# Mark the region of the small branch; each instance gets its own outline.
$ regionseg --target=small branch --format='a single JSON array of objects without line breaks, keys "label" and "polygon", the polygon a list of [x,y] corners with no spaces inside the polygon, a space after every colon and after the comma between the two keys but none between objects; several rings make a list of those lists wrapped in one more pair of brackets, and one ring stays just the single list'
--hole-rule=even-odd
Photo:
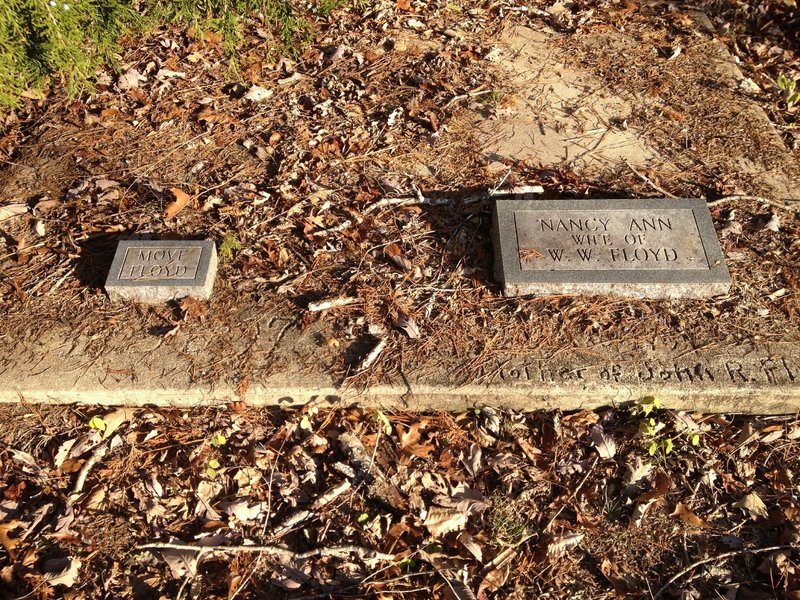
[{"label": "small branch", "polygon": [[104,443],[96,448],[90,457],[89,457],[80,470],[73,489],[72,494],[73,498],[76,495],[81,493],[85,484],[87,478],[92,468],[106,453],[106,447]]},{"label": "small branch", "polygon": [[392,207],[412,205],[437,206],[441,206],[453,203],[453,199],[437,199],[427,198],[422,195],[418,188],[415,187],[415,194],[406,196],[387,198],[378,201],[368,206],[364,210],[364,214],[369,214],[377,210],[388,207]]},{"label": "small branch", "polygon": [[747,549],[742,549],[728,552],[698,560],[679,572],[660,588],[657,593],[653,596],[653,600],[658,600],[668,589],[671,585],[698,567],[708,563],[727,558],[741,556],[747,554],[759,554],[769,552],[784,550],[799,550],[800,546],[793,544],[788,545],[772,546],[763,548]]},{"label": "small branch", "polygon": [[545,190],[541,185],[525,185],[521,186],[516,186],[508,188],[501,188],[493,189],[488,196],[493,197],[507,195],[543,194]]},{"label": "small branch", "polygon": [[217,545],[203,546],[188,544],[162,543],[152,543],[139,546],[135,550],[172,550],[186,552],[211,553],[256,553],[278,555],[287,555],[296,560],[304,560],[315,557],[336,557],[343,558],[351,554],[356,554],[360,559],[394,560],[394,555],[382,553],[366,547],[351,545],[318,548],[302,553],[293,552],[284,547],[269,545],[251,545],[221,546]]},{"label": "small branch", "polygon": [[311,312],[318,312],[334,308],[337,308],[349,305],[360,301],[360,299],[355,297],[340,297],[328,299],[320,302],[310,302],[307,309]]},{"label": "small branch", "polygon": [[498,190],[502,187],[508,177],[514,169],[510,167],[506,173],[498,183],[498,184],[493,187],[489,192],[489,196],[496,194]]},{"label": "small branch", "polygon": [[678,196],[673,195],[657,185],[651,180],[646,176],[633,167],[628,161],[623,159],[623,161],[630,170],[644,181],[654,189],[665,196],[674,199]]},{"label": "small branch", "polygon": [[275,529],[272,535],[273,540],[284,536],[296,526],[310,518],[315,514],[314,511],[322,508],[331,502],[339,496],[350,489],[352,485],[349,480],[345,480],[340,484],[329,489],[312,504],[310,509],[305,509],[294,513],[288,517],[279,525]]},{"label": "small branch", "polygon": [[349,480],[344,480],[342,483],[329,489],[312,504],[312,509],[317,510],[325,506],[350,489],[353,486]]},{"label": "small branch", "polygon": [[445,104],[444,108],[448,108],[452,104],[459,101],[464,99],[476,97],[488,94],[494,91],[493,89],[486,89],[484,90],[475,90],[471,92],[464,94],[455,96]]},{"label": "small branch", "polygon": [[393,561],[395,555],[378,552],[366,547],[350,545],[336,547],[315,549],[307,552],[293,555],[296,560],[302,560],[315,557],[336,557],[343,558],[351,554],[356,554],[361,560],[378,560]]},{"label": "small branch", "polygon": [[774,207],[785,210],[794,210],[794,209],[780,202],[759,196],[741,195],[732,195],[715,200],[707,203],[708,208],[719,206],[728,202],[745,201],[753,201],[767,204]]},{"label": "small branch", "polygon": [[361,362],[358,366],[357,372],[362,372],[369,368],[378,358],[387,345],[386,339],[380,339],[380,340],[365,358]]},{"label": "small branch", "polygon": [[326,237],[332,234],[343,230],[349,228],[353,224],[351,220],[345,220],[337,225],[323,230],[317,231],[312,233],[312,236],[317,237]]}]

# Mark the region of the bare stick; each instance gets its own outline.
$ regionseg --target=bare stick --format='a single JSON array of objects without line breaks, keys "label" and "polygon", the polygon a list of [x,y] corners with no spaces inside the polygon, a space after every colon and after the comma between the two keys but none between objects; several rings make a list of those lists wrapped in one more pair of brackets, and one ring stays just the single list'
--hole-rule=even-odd
[{"label": "bare stick", "polygon": [[318,312],[334,308],[346,306],[360,301],[360,299],[355,297],[340,297],[328,299],[320,302],[310,302],[307,309],[311,312]]},{"label": "bare stick", "polygon": [[344,480],[342,483],[329,489],[312,504],[312,509],[317,510],[325,506],[350,489],[352,485],[349,480]]},{"label": "bare stick", "polygon": [[288,555],[295,560],[304,560],[315,557],[345,557],[351,554],[356,554],[360,559],[394,560],[394,555],[382,553],[366,547],[351,545],[318,548],[302,553],[295,553],[284,547],[269,545],[247,545],[225,546],[216,545],[202,546],[187,544],[161,543],[152,543],[138,546],[136,550],[173,550],[187,552],[210,553],[256,553],[278,555]]},{"label": "bare stick", "polygon": [[98,446],[84,464],[80,470],[74,486],[72,494],[73,496],[81,493],[89,473],[95,464],[105,455],[106,451],[105,443],[99,446]]},{"label": "bare stick", "polygon": [[708,563],[727,558],[741,556],[747,554],[759,554],[769,552],[784,550],[799,550],[800,546],[793,544],[788,545],[772,546],[763,548],[747,549],[742,549],[728,552],[698,560],[679,572],[660,588],[657,593],[653,596],[653,600],[658,600],[668,589],[671,585],[698,567]]},{"label": "bare stick", "polygon": [[623,161],[630,170],[648,184],[654,189],[665,196],[671,198],[677,198],[677,196],[673,195],[657,185],[651,180],[646,176],[633,167],[628,161],[623,159]]},{"label": "bare stick", "polygon": [[305,509],[294,513],[285,519],[274,531],[271,538],[276,539],[285,535],[293,528],[297,525],[305,521],[314,515],[314,511],[324,507],[346,491],[350,489],[352,484],[348,479],[339,484],[329,489],[312,504],[310,509]]},{"label": "bare stick", "polygon": [[385,207],[394,206],[420,205],[427,206],[444,206],[452,203],[453,199],[444,198],[440,199],[427,198],[422,195],[418,188],[415,187],[415,194],[397,197],[385,198],[370,205],[364,209],[364,214],[368,214]]},{"label": "bare stick", "polygon": [[353,224],[351,220],[344,220],[339,224],[335,226],[322,230],[311,233],[315,237],[325,237],[331,234],[339,232],[344,230],[348,228]]},{"label": "bare stick", "polygon": [[357,371],[360,372],[364,371],[370,367],[374,363],[385,348],[387,344],[386,339],[381,339],[359,365]]},{"label": "bare stick", "polygon": [[759,196],[741,195],[732,195],[706,203],[709,208],[721,205],[728,202],[745,201],[754,201],[767,204],[771,206],[785,210],[794,210],[794,209],[780,202]]},{"label": "bare stick", "polygon": [[464,99],[475,97],[491,93],[496,90],[490,89],[484,90],[476,90],[469,92],[465,94],[455,96],[449,101],[445,104],[444,108],[448,107],[452,104],[461,100]]}]

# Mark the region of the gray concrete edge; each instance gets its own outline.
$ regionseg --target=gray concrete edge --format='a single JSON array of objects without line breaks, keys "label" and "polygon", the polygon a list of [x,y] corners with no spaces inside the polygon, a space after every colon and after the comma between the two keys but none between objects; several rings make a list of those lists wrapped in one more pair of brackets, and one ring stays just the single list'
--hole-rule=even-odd
[{"label": "gray concrete edge", "polygon": [[24,388],[0,389],[0,403],[70,404],[75,403],[114,406],[151,406],[185,408],[220,405],[243,399],[248,405],[258,407],[278,406],[289,407],[312,403],[330,406],[357,405],[400,411],[464,411],[483,406],[503,407],[522,411],[591,409],[623,404],[648,395],[658,396],[667,409],[721,413],[791,414],[800,411],[800,386],[749,388],[722,386],[699,390],[674,389],[664,385],[659,389],[606,386],[602,388],[571,389],[546,386],[470,385],[459,387],[420,384],[411,386],[384,384],[373,386],[366,390],[334,387],[329,384],[294,386],[251,386],[244,398],[240,398],[233,387],[221,386],[213,388],[193,387],[189,389],[144,388],[108,390],[102,387],[74,389],[30,389]]}]

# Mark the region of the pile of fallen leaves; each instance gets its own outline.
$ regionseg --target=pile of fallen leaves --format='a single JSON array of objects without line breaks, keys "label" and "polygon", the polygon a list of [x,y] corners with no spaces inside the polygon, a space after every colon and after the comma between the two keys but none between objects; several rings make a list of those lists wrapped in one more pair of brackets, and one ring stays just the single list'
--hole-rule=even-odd
[{"label": "pile of fallen leaves", "polygon": [[653,398],[626,407],[595,412],[521,414],[484,408],[460,415],[367,413],[360,409],[280,411],[255,411],[240,403],[193,413],[158,410],[6,407],[0,455],[3,476],[0,485],[0,581],[8,597],[47,598],[388,598],[398,594],[414,598],[709,598],[800,598],[798,467],[800,427],[796,419],[711,416],[663,410]]}]

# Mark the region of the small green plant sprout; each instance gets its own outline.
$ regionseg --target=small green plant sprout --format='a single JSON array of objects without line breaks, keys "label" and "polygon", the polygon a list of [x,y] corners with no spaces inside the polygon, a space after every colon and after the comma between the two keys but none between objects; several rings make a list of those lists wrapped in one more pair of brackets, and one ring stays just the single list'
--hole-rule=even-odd
[{"label": "small green plant sprout", "polygon": [[493,543],[502,546],[515,544],[526,535],[529,522],[528,510],[523,503],[496,490],[492,495],[492,509],[490,520],[493,536]]},{"label": "small green plant sprout", "polygon": [[311,420],[312,417],[316,415],[319,411],[318,407],[312,405],[309,409],[307,414],[303,415],[299,425],[301,429],[309,432],[313,432],[313,426]]},{"label": "small green plant sprout", "polygon": [[362,524],[369,520],[371,516],[367,513],[362,513],[358,516],[357,521],[357,523]]},{"label": "small green plant sprout", "polygon": [[227,232],[219,248],[219,252],[223,259],[227,261],[232,261],[236,253],[243,247],[235,232]]},{"label": "small green plant sprout", "polygon": [[381,429],[384,434],[388,436],[392,434],[392,427],[390,422],[386,416],[382,411],[378,411],[374,414],[374,418],[378,421],[381,426]]},{"label": "small green plant sprout", "polygon": [[624,501],[619,497],[613,497],[608,487],[605,487],[603,493],[604,501],[603,512],[607,520],[612,521],[617,521],[621,519],[624,509]]},{"label": "small green plant sprout", "polygon": [[648,446],[648,452],[650,456],[654,456],[658,453],[659,449],[662,450],[665,456],[672,452],[674,445],[672,438],[666,438],[662,440],[652,440]]},{"label": "small green plant sprout", "polygon": [[88,423],[89,427],[92,429],[100,430],[98,431],[103,432],[106,430],[107,426],[104,420],[100,416],[95,416],[90,419]]},{"label": "small green plant sprout", "polygon": [[782,91],[787,104],[787,108],[791,109],[796,105],[800,105],[800,87],[798,84],[798,80],[790,78],[782,74],[777,77],[776,83],[779,89]]},{"label": "small green plant sprout", "polygon": [[398,561],[398,566],[403,573],[407,574],[411,572],[416,568],[416,563],[411,557],[407,556]]},{"label": "small green plant sprout", "polygon": [[653,410],[656,410],[661,408],[660,400],[656,397],[652,396],[646,396],[636,401],[636,407],[643,417],[648,417]]},{"label": "small green plant sprout", "polygon": [[654,436],[656,433],[657,421],[653,418],[643,418],[639,423],[639,429],[644,435],[649,436]]},{"label": "small green plant sprout", "polygon": [[206,464],[205,472],[207,476],[211,479],[216,478],[218,474],[218,470],[221,465],[217,459],[211,458]]},{"label": "small green plant sprout", "polygon": [[213,436],[210,441],[211,445],[218,448],[228,443],[226,438],[223,434],[219,433]]}]

